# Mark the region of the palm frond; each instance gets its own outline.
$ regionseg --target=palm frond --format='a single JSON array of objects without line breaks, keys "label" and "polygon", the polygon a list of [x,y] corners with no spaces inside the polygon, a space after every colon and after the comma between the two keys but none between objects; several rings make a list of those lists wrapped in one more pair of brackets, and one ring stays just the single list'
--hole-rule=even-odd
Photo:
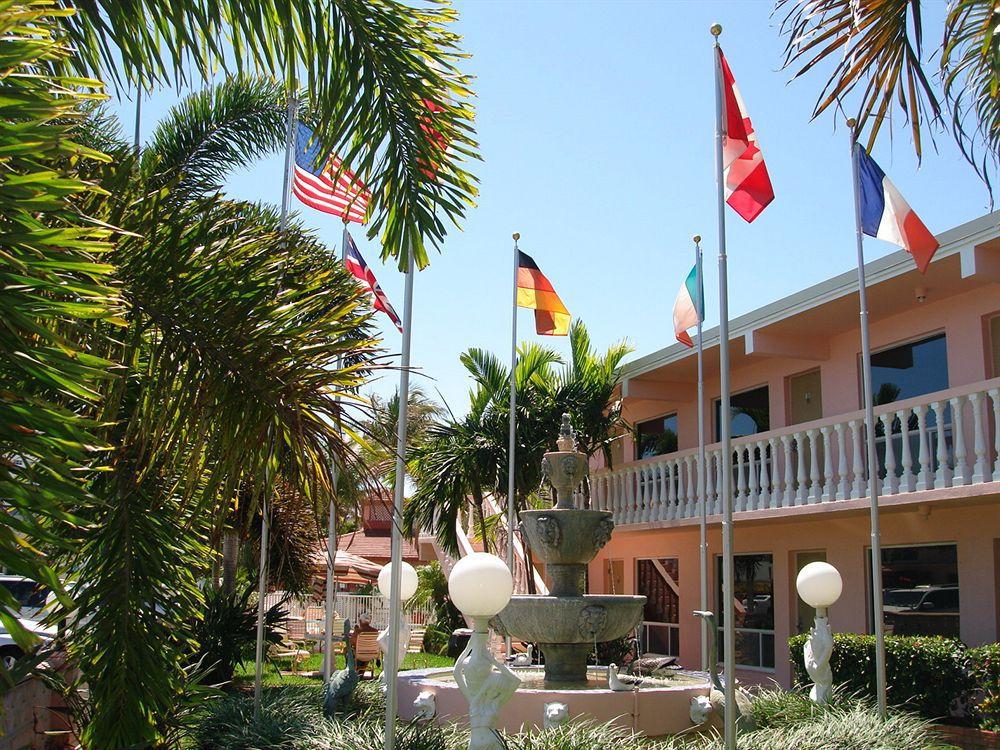
[{"label": "palm frond", "polygon": [[139,82],[143,85],[190,82],[193,78],[208,79],[217,65],[226,70],[280,77],[286,91],[297,92],[301,70],[324,145],[340,154],[346,165],[363,176],[374,197],[369,237],[381,236],[384,259],[394,257],[405,270],[411,252],[418,268],[429,263],[427,246],[438,247],[446,234],[446,223],[458,223],[477,195],[476,180],[467,170],[467,162],[478,158],[468,77],[456,67],[465,56],[452,26],[458,14],[443,0],[420,0],[411,4],[393,0],[224,0],[208,3],[146,0],[125,4],[111,0],[90,0],[62,20],[77,54],[73,59],[74,70],[91,75],[109,74],[116,83]]},{"label": "palm frond", "polygon": [[976,170],[992,193],[991,173],[995,172],[1000,162],[1000,15],[993,0],[959,0],[951,4],[946,21],[941,65],[944,76],[944,92],[951,110],[951,130],[964,156]]},{"label": "palm frond", "polygon": [[787,37],[784,68],[795,67],[794,79],[800,77],[823,63],[833,68],[821,91],[812,115],[816,118],[833,105],[849,107],[852,99],[858,133],[867,132],[869,149],[890,117],[894,103],[908,125],[916,154],[922,156],[922,135],[925,127],[939,121],[942,109],[937,94],[924,69],[922,36],[923,32],[919,0],[777,0],[776,11],[785,13],[780,25],[781,33]]}]

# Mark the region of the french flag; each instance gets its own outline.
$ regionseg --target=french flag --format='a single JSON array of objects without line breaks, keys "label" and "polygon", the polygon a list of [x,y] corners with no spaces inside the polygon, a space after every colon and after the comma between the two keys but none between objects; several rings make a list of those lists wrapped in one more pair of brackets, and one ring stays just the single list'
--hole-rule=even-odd
[{"label": "french flag", "polygon": [[864,234],[893,243],[910,253],[921,273],[925,272],[939,246],[938,242],[881,169],[860,144],[855,144],[854,153],[859,183],[857,187],[860,200],[862,230]]}]

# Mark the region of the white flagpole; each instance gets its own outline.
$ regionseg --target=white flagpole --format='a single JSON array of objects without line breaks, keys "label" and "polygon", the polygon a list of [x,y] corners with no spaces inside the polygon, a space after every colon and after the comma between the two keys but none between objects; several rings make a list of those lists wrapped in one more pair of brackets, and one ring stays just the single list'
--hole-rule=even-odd
[{"label": "white flagpole", "polygon": [[713,51],[716,91],[716,172],[718,207],[718,247],[720,310],[719,336],[720,358],[720,433],[722,468],[720,495],[722,504],[723,596],[724,695],[726,704],[724,737],[726,750],[736,750],[735,674],[734,585],[732,482],[732,454],[730,429],[729,334],[725,212],[725,196],[723,154],[724,120],[723,87],[718,38],[722,31],[721,25],[713,24],[710,31],[715,39]]},{"label": "white flagpole", "polygon": [[[511,360],[509,380],[509,429],[508,462],[507,515],[507,537],[506,560],[509,569],[514,575],[514,529],[516,521],[515,494],[516,413],[516,381],[517,347],[517,278],[519,263],[519,251],[518,242],[520,234],[515,232],[512,236],[514,241],[513,255]],[[505,636],[506,655],[510,656],[510,636]],[[525,577],[534,574],[527,567],[527,558],[525,564]]]},{"label": "white flagpole", "polygon": [[[329,680],[334,668],[333,641],[334,636],[333,632],[336,585],[335,558],[336,554],[337,532],[336,520],[337,506],[336,502],[339,498],[337,491],[337,485],[339,478],[339,467],[335,465],[334,470],[334,491],[329,504],[328,513],[326,585],[324,619],[324,655],[323,676],[324,680]],[[348,237],[347,223],[345,219],[343,232],[340,257],[342,266],[345,260]],[[338,369],[342,363],[342,358],[338,356],[336,361]],[[339,409],[340,400],[338,395],[336,400]],[[340,433],[340,426],[338,422],[338,433]]]},{"label": "white flagpole", "polygon": [[397,700],[396,687],[396,675],[399,667],[398,658],[399,629],[401,602],[401,525],[405,487],[407,426],[412,319],[413,287],[415,269],[413,252],[411,248],[405,280],[403,325],[398,415],[393,518],[391,534],[391,560],[389,622],[389,647],[385,657],[384,674],[386,682],[385,750],[393,750]]},{"label": "white flagpole", "polygon": [[[704,292],[702,253],[700,246],[701,236],[695,235],[694,239],[696,262],[696,273],[699,290],[699,302],[702,309],[698,310],[697,334],[697,359],[698,381],[697,395],[698,403],[698,433],[699,455],[698,494],[700,506],[700,608],[703,612],[709,609],[709,595],[708,572],[709,568],[707,534],[707,470],[704,429],[704,400],[703,347],[702,334],[703,328]],[[701,641],[702,669],[707,671],[712,655],[708,654],[708,622],[701,617]]]},{"label": "white flagpole", "polygon": [[[258,603],[255,660],[254,705],[254,719],[258,718],[260,709],[264,652],[264,627],[267,572],[267,553],[269,542],[269,511],[268,494],[271,490],[271,481],[273,477],[269,476],[264,489],[261,512],[262,512],[258,593]],[[287,123],[285,148],[280,227],[283,231],[287,224],[289,201],[289,189],[293,136],[297,114],[297,101],[294,95],[289,98],[286,121]]]},{"label": "white flagpole", "polygon": [[879,714],[885,718],[887,707],[887,688],[883,618],[882,582],[878,484],[878,469],[875,439],[875,428],[871,366],[871,354],[864,260],[863,237],[859,183],[858,163],[855,153],[857,141],[856,121],[850,118],[847,122],[850,134],[856,232],[862,360],[862,383],[865,417],[865,427],[868,471],[867,475],[870,504],[871,576],[873,607],[873,623],[876,645],[876,682]]}]

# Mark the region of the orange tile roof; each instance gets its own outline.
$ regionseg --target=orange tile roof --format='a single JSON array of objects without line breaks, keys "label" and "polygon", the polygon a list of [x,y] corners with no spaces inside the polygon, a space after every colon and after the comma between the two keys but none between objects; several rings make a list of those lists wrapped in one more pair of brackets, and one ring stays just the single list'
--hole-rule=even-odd
[{"label": "orange tile roof", "polygon": [[[387,560],[391,557],[391,538],[388,533],[359,529],[358,530],[339,536],[337,545],[338,549],[363,557],[376,562]],[[401,551],[403,560],[414,562],[419,560],[419,554],[416,544],[411,540],[403,538]]]}]

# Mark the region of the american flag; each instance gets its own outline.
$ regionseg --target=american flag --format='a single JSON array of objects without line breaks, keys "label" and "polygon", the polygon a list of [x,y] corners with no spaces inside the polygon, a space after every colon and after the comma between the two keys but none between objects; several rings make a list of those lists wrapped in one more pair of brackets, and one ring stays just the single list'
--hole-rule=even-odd
[{"label": "american flag", "polygon": [[295,162],[291,191],[305,204],[317,210],[343,218],[345,222],[350,221],[364,224],[366,216],[370,193],[361,181],[349,170],[341,168],[341,161],[333,154],[327,156],[320,152],[320,143],[315,139],[313,130],[299,122],[296,135]]},{"label": "american flag", "polygon": [[373,273],[364,260],[357,248],[352,238],[345,228],[344,232],[345,264],[348,271],[368,287],[374,297],[373,308],[385,313],[401,333],[403,329],[399,317],[379,285]]}]

